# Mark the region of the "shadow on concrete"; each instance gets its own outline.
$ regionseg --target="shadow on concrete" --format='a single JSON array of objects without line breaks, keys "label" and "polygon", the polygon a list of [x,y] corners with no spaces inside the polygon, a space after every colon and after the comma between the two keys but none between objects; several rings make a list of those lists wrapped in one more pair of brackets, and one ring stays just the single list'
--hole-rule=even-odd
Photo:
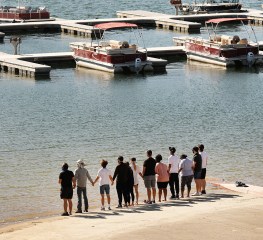
[{"label": "shadow on concrete", "polygon": [[86,213],[78,214],[72,216],[70,217],[75,217],[89,219],[107,219],[107,217],[112,216],[118,216],[126,214],[131,214],[138,213],[143,214],[144,212],[153,211],[162,211],[163,208],[172,207],[193,207],[193,205],[204,202],[215,202],[224,199],[238,198],[243,196],[235,194],[213,193],[205,195],[188,198],[184,198],[176,200],[169,200],[165,202],[163,202],[152,204],[144,204],[128,208],[124,207],[120,209],[116,209],[103,211],[94,211]]}]

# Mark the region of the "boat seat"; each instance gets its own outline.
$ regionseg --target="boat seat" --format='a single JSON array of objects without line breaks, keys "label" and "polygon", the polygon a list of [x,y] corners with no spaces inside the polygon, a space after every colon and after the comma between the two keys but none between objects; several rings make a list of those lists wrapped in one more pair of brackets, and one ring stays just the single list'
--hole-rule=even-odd
[{"label": "boat seat", "polygon": [[243,44],[247,45],[248,44],[248,40],[245,38],[243,39],[242,39],[237,43],[239,44]]},{"label": "boat seat", "polygon": [[231,42],[233,38],[227,35],[221,35],[221,43],[222,45],[226,45],[231,44]]}]

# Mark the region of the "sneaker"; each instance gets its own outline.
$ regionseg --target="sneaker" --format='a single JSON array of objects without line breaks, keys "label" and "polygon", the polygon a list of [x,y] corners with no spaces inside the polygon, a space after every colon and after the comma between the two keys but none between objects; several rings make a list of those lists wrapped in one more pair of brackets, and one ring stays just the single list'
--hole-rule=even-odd
[{"label": "sneaker", "polygon": [[175,195],[177,196],[174,198],[179,199],[179,195]]},{"label": "sneaker", "polygon": [[122,208],[122,205],[119,205],[115,208]]},{"label": "sneaker", "polygon": [[111,210],[111,207],[109,205],[108,210]]},{"label": "sneaker", "polygon": [[172,200],[177,198],[175,196],[171,196],[169,199]]},{"label": "sneaker", "polygon": [[64,212],[61,216],[69,216],[69,213],[68,212]]},{"label": "sneaker", "polygon": [[74,213],[82,213],[82,210],[78,210]]},{"label": "sneaker", "polygon": [[206,194],[206,190],[202,190],[201,194],[202,192],[202,194]]},{"label": "sneaker", "polygon": [[84,212],[88,212],[88,209],[85,209]]},{"label": "sneaker", "polygon": [[101,210],[104,211],[105,211],[105,207],[101,207]]},{"label": "sneaker", "polygon": [[200,196],[199,192],[194,192],[196,193],[192,194],[192,196]]}]

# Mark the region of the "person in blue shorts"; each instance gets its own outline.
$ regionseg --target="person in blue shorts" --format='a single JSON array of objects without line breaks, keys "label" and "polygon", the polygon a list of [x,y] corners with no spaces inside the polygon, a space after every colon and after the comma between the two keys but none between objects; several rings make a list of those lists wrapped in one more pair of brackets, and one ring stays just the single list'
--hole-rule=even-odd
[{"label": "person in blue shorts", "polygon": [[106,160],[102,160],[101,163],[101,167],[102,167],[98,172],[96,179],[94,180],[94,184],[99,180],[100,191],[101,197],[101,210],[105,211],[104,202],[104,197],[105,193],[106,193],[108,205],[108,210],[111,210],[110,203],[110,184],[109,180],[110,180],[112,185],[113,183],[113,179],[111,175],[111,171],[110,170],[106,168],[108,163]]}]

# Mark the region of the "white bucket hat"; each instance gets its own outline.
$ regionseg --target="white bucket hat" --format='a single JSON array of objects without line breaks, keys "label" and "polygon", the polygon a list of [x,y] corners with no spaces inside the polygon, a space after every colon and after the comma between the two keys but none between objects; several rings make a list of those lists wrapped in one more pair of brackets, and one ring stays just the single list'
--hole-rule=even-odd
[{"label": "white bucket hat", "polygon": [[79,165],[85,166],[86,166],[86,165],[82,159],[79,159],[77,162],[78,165],[81,166]]}]

